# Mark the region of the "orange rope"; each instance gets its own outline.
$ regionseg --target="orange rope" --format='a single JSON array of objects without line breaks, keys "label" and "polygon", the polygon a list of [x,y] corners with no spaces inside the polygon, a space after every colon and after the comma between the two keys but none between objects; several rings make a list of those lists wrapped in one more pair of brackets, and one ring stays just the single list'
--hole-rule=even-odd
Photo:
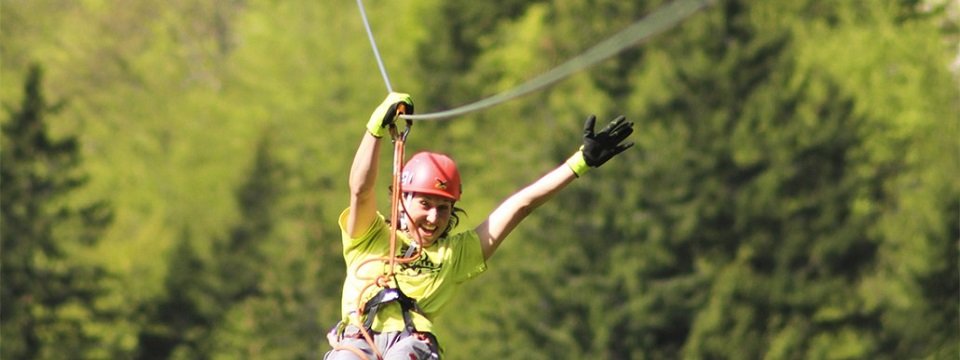
[{"label": "orange rope", "polygon": [[[355,269],[355,277],[359,280],[364,280],[368,281],[359,293],[356,301],[358,305],[357,312],[360,316],[366,315],[362,312],[365,306],[364,294],[372,287],[388,288],[391,279],[395,280],[397,265],[410,263],[421,257],[423,249],[423,242],[412,219],[407,212],[405,206],[402,202],[401,173],[403,167],[404,151],[406,136],[412,124],[408,119],[406,131],[403,135],[399,133],[396,125],[390,125],[390,132],[394,145],[394,155],[391,194],[391,203],[389,252],[386,257],[371,258],[360,263]],[[410,231],[418,245],[415,253],[411,257],[402,258],[397,256],[397,239],[400,228],[399,219],[402,206],[407,217]],[[376,277],[361,276],[360,271],[365,265],[376,262],[385,263],[387,267],[386,272]],[[378,360],[383,358],[369,332],[359,323],[360,332],[375,354]],[[336,345],[334,350],[347,350],[364,359],[370,360],[365,353],[355,347],[347,345]],[[397,116],[406,114],[406,108],[402,102],[397,109]]]}]

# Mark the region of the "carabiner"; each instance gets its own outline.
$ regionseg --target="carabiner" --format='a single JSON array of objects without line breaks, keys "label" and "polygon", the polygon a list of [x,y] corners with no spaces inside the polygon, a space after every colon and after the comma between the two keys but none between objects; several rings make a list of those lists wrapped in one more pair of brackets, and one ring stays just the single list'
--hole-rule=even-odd
[{"label": "carabiner", "polygon": [[[406,126],[402,133],[400,133],[397,126],[395,122],[390,125],[391,136],[394,142],[398,140],[405,142],[407,137],[409,134],[413,125],[413,121],[409,119],[405,119]],[[397,107],[395,116],[398,118],[402,115],[407,114],[407,109],[406,104],[401,102]]]}]

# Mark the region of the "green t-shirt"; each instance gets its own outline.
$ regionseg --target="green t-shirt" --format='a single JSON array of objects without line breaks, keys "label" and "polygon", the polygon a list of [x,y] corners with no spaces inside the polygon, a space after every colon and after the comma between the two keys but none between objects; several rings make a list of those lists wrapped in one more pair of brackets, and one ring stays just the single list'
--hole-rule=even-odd
[{"label": "green t-shirt", "polygon": [[[412,311],[414,325],[418,331],[432,332],[432,321],[449,302],[463,283],[486,270],[486,266],[477,233],[473,229],[437,240],[423,250],[419,259],[409,264],[397,264],[396,277],[401,291],[415,300],[427,317]],[[353,239],[344,231],[349,208],[341,213],[339,220],[342,235],[343,253],[347,269],[341,301],[344,323],[361,324],[362,320],[356,315],[358,296],[369,283],[371,279],[387,272],[388,264],[384,261],[363,262],[389,255],[390,229],[383,215],[378,213],[378,219],[358,238]],[[379,332],[403,331],[404,323],[398,303],[392,303],[380,309],[373,322],[372,329]],[[397,237],[398,248],[396,255],[400,258],[414,241],[401,231]],[[378,286],[370,286],[363,294],[362,301],[366,301],[381,290]]]}]

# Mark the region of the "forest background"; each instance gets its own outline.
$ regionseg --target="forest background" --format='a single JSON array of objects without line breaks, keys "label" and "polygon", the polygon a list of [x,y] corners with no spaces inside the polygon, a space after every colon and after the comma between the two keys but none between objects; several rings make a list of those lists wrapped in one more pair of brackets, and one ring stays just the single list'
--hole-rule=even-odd
[{"label": "forest background", "polygon": [[[467,285],[437,324],[447,358],[526,359],[602,358],[615,359],[731,358],[955,359],[960,351],[958,240],[960,236],[960,63],[958,48],[958,1],[929,0],[779,1],[720,0],[678,26],[541,92],[444,122],[417,122],[410,136],[407,153],[425,149],[444,151],[457,159],[465,180],[462,229],[475,226],[500,200],[564,160],[579,146],[583,121],[590,113],[607,120],[622,113],[636,123],[635,148],[583,177],[525,221],[489,262],[489,271]],[[313,359],[328,350],[323,334],[337,321],[343,268],[336,218],[347,203],[347,172],[367,118],[386,92],[354,1],[178,0],[2,0],[2,122],[2,359]],[[567,60],[660,7],[663,0],[366,1],[366,8],[395,90],[412,94],[419,113],[448,109],[508,89]],[[390,174],[388,151],[380,174]]]}]

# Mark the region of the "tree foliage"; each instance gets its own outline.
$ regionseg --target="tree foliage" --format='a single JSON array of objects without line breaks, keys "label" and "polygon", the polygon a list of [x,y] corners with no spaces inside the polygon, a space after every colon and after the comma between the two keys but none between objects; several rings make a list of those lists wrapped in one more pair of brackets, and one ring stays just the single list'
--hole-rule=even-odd
[{"label": "tree foliage", "polygon": [[102,201],[87,203],[68,200],[83,188],[87,180],[81,170],[81,156],[77,140],[74,136],[56,137],[48,128],[62,104],[49,104],[44,93],[42,67],[34,65],[29,68],[23,89],[23,98],[18,108],[8,109],[9,120],[3,125],[3,148],[0,163],[2,187],[2,218],[2,305],[3,357],[42,359],[76,356],[105,356],[113,354],[109,349],[101,349],[97,343],[109,341],[96,332],[96,327],[108,325],[113,315],[96,305],[103,294],[108,275],[102,265],[77,260],[75,256],[99,240],[102,232],[110,223],[112,214],[109,205]]},{"label": "tree foliage", "polygon": [[[479,224],[496,203],[575,152],[586,115],[607,119],[623,114],[636,123],[635,148],[583,177],[525,221],[489,262],[490,271],[467,285],[436,325],[448,358],[950,358],[958,353],[958,242],[960,238],[960,89],[957,72],[957,3],[937,0],[855,2],[722,0],[666,32],[540,92],[449,121],[416,123],[406,152],[428,149],[452,154],[464,175],[463,229]],[[3,357],[18,358],[318,358],[327,348],[322,334],[339,319],[343,265],[336,217],[347,205],[347,172],[367,117],[386,92],[355,4],[349,2],[281,1],[40,1],[3,2],[1,96],[10,116],[2,120]],[[412,93],[419,113],[444,110],[501,92],[552,68],[659,8],[665,1],[513,1],[492,3],[472,1],[366,1],[366,10],[394,90]],[[390,161],[387,149],[380,174],[385,205]],[[46,73],[30,65],[41,58]],[[47,98],[70,99],[68,107]]]}]

